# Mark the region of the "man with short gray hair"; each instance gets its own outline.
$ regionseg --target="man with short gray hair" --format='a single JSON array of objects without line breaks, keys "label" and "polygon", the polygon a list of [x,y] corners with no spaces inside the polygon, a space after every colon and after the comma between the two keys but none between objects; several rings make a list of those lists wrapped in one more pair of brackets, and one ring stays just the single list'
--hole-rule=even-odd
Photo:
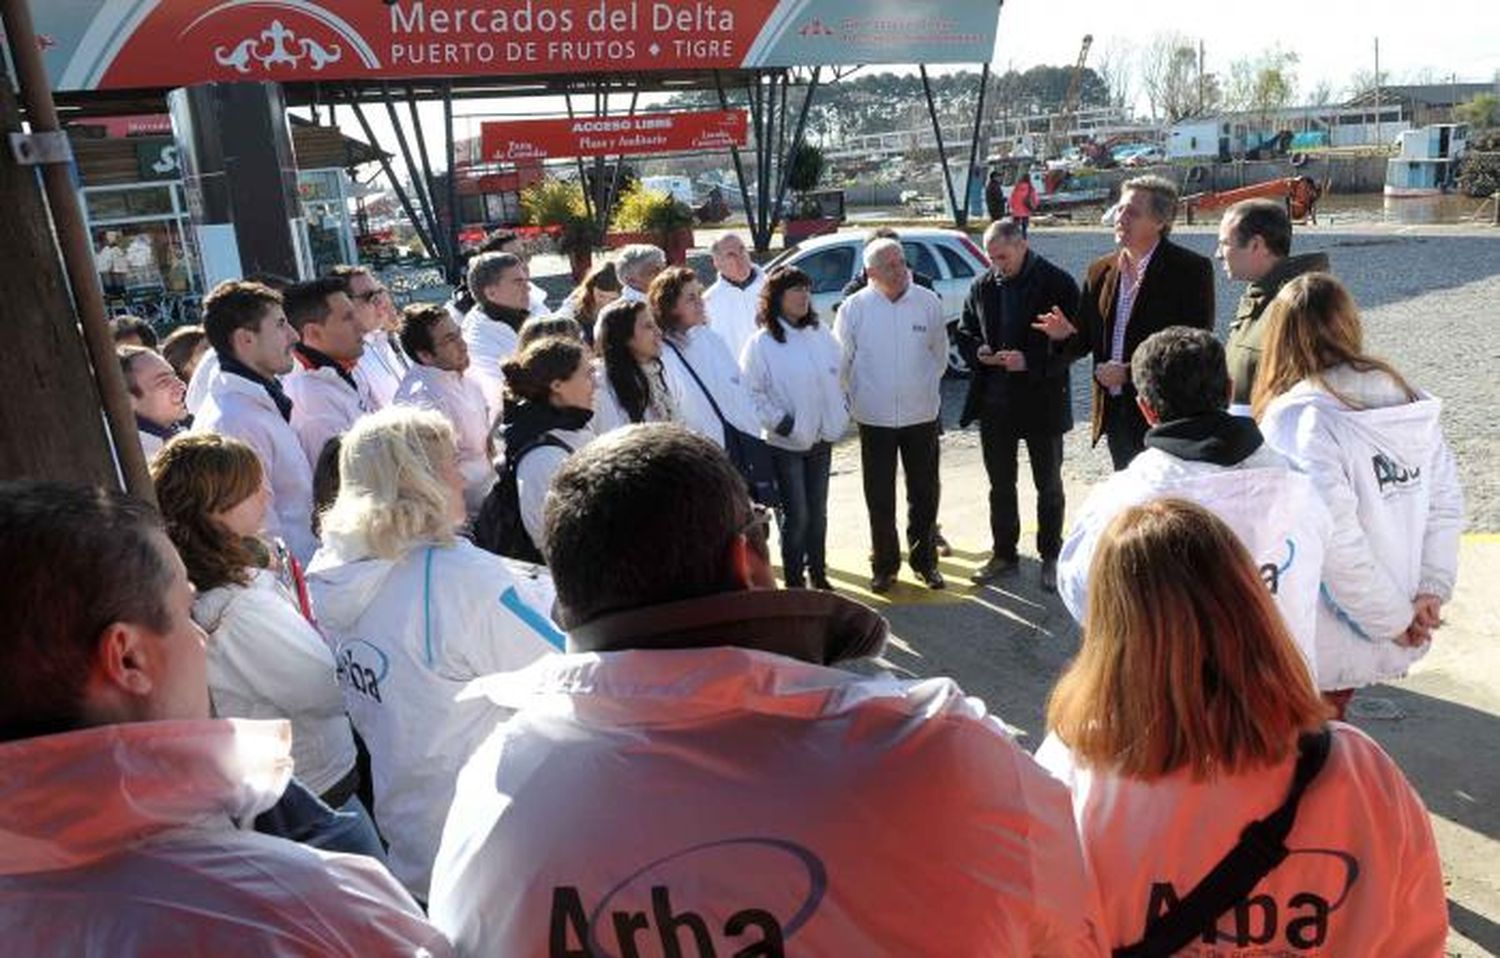
[{"label": "man with short gray hair", "polygon": [[932,590],[946,585],[937,565],[936,526],[940,495],[939,464],[940,381],[947,366],[948,338],[938,295],[914,284],[900,241],[881,238],[869,243],[863,251],[869,285],[845,300],[837,314],[834,331],[842,350],[841,378],[860,434],[862,475],[872,539],[872,593],[885,593],[894,585],[901,562],[900,543],[896,528],[895,484],[898,454],[905,472],[908,512],[907,538],[910,564],[917,577]]},{"label": "man with short gray hair", "polygon": [[703,294],[709,327],[723,339],[735,361],[739,361],[746,345],[757,329],[757,317],[760,293],[765,283],[764,271],[755,265],[742,238],[735,233],[725,233],[710,246],[713,265],[719,277]]},{"label": "man with short gray hair", "polygon": [[631,244],[621,248],[616,261],[616,270],[622,285],[620,298],[626,302],[637,301],[645,302],[651,282],[666,266],[665,253],[658,247],[648,244]]},{"label": "man with short gray hair", "polygon": [[983,241],[993,268],[973,281],[958,324],[956,340],[972,372],[960,426],[979,420],[983,459],[990,485],[989,502],[993,551],[989,560],[971,578],[980,584],[1017,572],[1020,525],[1017,496],[1018,445],[1025,441],[1037,497],[1037,550],[1042,562],[1040,585],[1047,592],[1056,587],[1056,560],[1061,548],[1065,503],[1061,471],[1064,435],[1073,425],[1069,372],[1077,353],[1047,337],[1044,317],[1056,311],[1077,315],[1078,287],[1067,273],[1031,250],[1020,225],[1008,217],[989,224]]},{"label": "man with short gray hair", "polygon": [[[1119,249],[1095,261],[1087,269],[1077,316],[1075,350],[1094,354],[1093,444],[1105,435],[1115,470],[1123,469],[1143,448],[1147,424],[1135,403],[1135,389],[1131,382],[1130,361],[1136,347],[1154,332],[1179,324],[1211,331],[1214,327],[1214,281],[1211,261],[1170,241],[1169,236],[1178,206],[1178,188],[1168,179],[1152,175],[1125,180],[1114,218],[1114,233]],[[1047,335],[1066,338],[1073,323],[1051,322]]]},{"label": "man with short gray hair", "polygon": [[520,257],[511,253],[490,252],[477,254],[468,264],[467,285],[476,303],[462,321],[463,336],[471,357],[470,375],[478,382],[485,395],[487,410],[492,422],[500,413],[503,405],[504,381],[501,365],[517,351],[518,330],[530,314],[530,284],[528,267]]}]

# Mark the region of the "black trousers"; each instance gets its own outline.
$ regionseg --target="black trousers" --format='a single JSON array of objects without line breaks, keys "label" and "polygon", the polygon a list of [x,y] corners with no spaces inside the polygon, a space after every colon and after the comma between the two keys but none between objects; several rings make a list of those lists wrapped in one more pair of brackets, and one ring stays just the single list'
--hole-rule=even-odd
[{"label": "black trousers", "polygon": [[872,570],[876,575],[895,574],[900,568],[900,543],[896,528],[896,470],[898,455],[905,474],[907,509],[907,536],[910,566],[921,571],[936,569],[935,530],[940,497],[939,454],[939,420],[930,422],[899,428],[859,425],[864,495],[869,515],[872,545]]},{"label": "black trousers", "polygon": [[1136,456],[1145,449],[1145,435],[1149,428],[1135,401],[1134,394],[1105,397],[1105,434],[1114,469],[1118,471],[1125,469]]},{"label": "black trousers", "polygon": [[1017,554],[1021,526],[1017,493],[1019,444],[1024,441],[1027,448],[1033,483],[1037,493],[1037,552],[1042,559],[1055,559],[1060,554],[1065,507],[1065,497],[1061,469],[1063,454],[1063,436],[1059,434],[1028,431],[1025,423],[1017,422],[1002,409],[985,410],[980,415],[980,435],[983,460],[990,484],[989,503],[994,555],[999,558],[1014,558]]}]

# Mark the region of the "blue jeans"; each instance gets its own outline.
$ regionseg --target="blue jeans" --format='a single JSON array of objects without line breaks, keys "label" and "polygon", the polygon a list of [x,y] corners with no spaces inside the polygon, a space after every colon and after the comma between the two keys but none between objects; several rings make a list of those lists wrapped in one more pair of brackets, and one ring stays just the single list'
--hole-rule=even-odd
[{"label": "blue jeans", "polygon": [[819,576],[826,575],[827,505],[831,464],[831,443],[821,442],[802,452],[772,447],[772,456],[782,501],[778,514],[784,582],[789,586],[803,586],[807,571]]}]

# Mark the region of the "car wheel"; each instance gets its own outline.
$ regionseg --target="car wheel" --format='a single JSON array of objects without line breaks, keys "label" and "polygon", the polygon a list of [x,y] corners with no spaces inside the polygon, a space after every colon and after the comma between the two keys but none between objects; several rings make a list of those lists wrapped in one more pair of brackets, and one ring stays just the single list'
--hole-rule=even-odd
[{"label": "car wheel", "polygon": [[946,378],[965,379],[970,375],[970,369],[958,347],[956,338],[958,322],[955,320],[947,324],[947,338],[948,344]]}]

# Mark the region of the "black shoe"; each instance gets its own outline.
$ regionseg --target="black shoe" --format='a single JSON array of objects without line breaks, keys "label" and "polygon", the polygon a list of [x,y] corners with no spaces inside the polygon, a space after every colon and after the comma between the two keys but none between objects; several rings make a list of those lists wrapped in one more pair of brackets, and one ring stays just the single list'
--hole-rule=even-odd
[{"label": "black shoe", "polygon": [[873,576],[868,587],[872,593],[879,594],[884,594],[890,591],[894,584],[897,577],[895,573],[881,573]]},{"label": "black shoe", "polygon": [[1057,559],[1043,559],[1040,574],[1040,586],[1043,592],[1057,593]]},{"label": "black shoe", "polygon": [[788,589],[807,589],[805,579],[799,578],[785,580],[783,588]]},{"label": "black shoe", "polygon": [[943,557],[950,557],[953,551],[951,546],[939,530],[934,535],[935,549],[938,556]]},{"label": "black shoe", "polygon": [[971,581],[977,584],[986,584],[998,578],[1015,574],[1019,569],[1019,561],[1017,557],[1005,557],[994,555],[983,566],[971,575]]},{"label": "black shoe", "polygon": [[946,584],[944,578],[939,570],[935,567],[925,570],[915,570],[916,577],[920,580],[931,590],[941,590],[945,588]]},{"label": "black shoe", "polygon": [[824,591],[834,591],[834,588],[828,579],[825,573],[819,572],[813,572],[809,574],[809,582],[813,589]]}]

